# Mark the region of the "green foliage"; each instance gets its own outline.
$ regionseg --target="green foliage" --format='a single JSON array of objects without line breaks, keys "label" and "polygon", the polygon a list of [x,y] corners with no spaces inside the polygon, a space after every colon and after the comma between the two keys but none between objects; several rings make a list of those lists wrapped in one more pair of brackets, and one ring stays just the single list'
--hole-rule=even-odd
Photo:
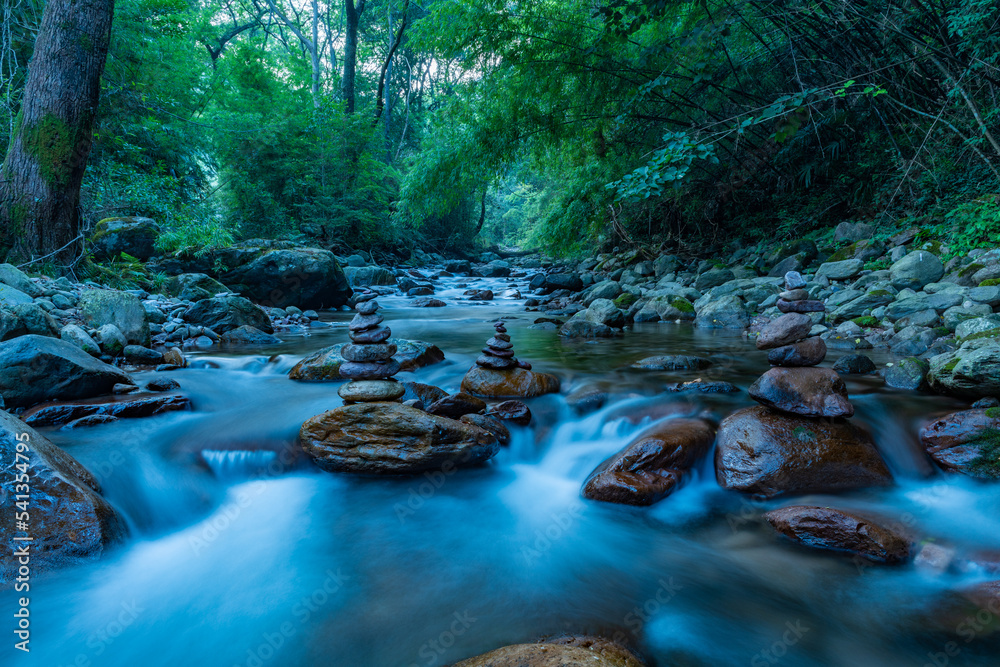
[{"label": "green foliage", "polygon": [[714,153],[714,146],[697,142],[684,132],[668,132],[663,136],[664,146],[655,150],[652,157],[646,165],[626,175],[620,180],[609,183],[606,187],[615,191],[617,201],[628,200],[648,199],[652,196],[663,196],[666,192],[665,185],[670,184],[678,187],[691,168],[696,159],[705,160],[716,165],[720,162]]},{"label": "green foliage", "polygon": [[947,213],[945,218],[955,231],[949,240],[949,245],[954,245],[956,251],[963,254],[975,248],[1000,246],[1000,195],[987,195],[959,205]]},{"label": "green foliage", "polygon": [[870,316],[861,316],[852,319],[851,321],[855,324],[861,327],[865,328],[869,328],[878,327],[880,324],[878,319],[874,317]]},{"label": "green foliage", "polygon": [[99,284],[121,290],[138,289],[158,289],[168,278],[163,274],[152,274],[145,266],[142,261],[126,253],[121,253],[118,257],[112,258],[104,262],[95,262],[88,258],[79,265],[79,273],[81,278],[94,281]]}]

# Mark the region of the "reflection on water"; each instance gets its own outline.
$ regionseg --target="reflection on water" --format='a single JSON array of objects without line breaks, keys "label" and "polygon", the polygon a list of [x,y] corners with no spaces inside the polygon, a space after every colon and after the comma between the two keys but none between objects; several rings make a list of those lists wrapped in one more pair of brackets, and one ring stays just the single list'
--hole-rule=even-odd
[{"label": "reflection on water", "polygon": [[[447,308],[414,310],[402,297],[380,298],[395,336],[434,342],[447,353],[443,364],[400,375],[455,391],[489,334],[492,319],[505,315],[519,357],[564,378],[564,393],[600,386],[618,397],[598,412],[578,418],[559,396],[532,400],[538,428],[514,428],[511,446],[483,468],[400,479],[358,478],[320,473],[301,457],[295,440],[304,419],[340,404],[335,384],[292,383],[284,376],[295,362],[316,349],[346,340],[347,312],[327,314],[334,326],[285,335],[283,346],[241,355],[208,351],[189,369],[170,373],[193,400],[195,411],[48,434],[101,477],[108,498],[127,516],[133,539],[101,562],[52,574],[34,583],[31,606],[35,627],[30,657],[0,646],[3,665],[194,666],[330,665],[373,666],[443,665],[496,647],[561,632],[599,632],[637,646],[654,665],[996,665],[997,647],[983,628],[970,638],[942,631],[957,624],[945,614],[948,591],[997,576],[973,567],[941,573],[915,567],[860,567],[853,560],[781,545],[759,521],[760,514],[789,500],[755,501],[718,489],[709,456],[680,491],[649,509],[583,501],[578,493],[587,474],[653,420],[706,412],[716,419],[751,403],[744,390],[766,367],[765,356],[737,336],[668,323],[642,325],[622,338],[595,342],[561,341],[555,332],[527,329],[535,317],[513,301],[458,305],[459,287],[439,289]],[[888,390],[872,378],[851,378],[858,420],[868,424],[899,483],[893,488],[795,500],[871,510],[960,554],[1000,549],[1000,487],[937,474],[920,452],[915,433],[926,416],[961,406],[946,399]],[[730,395],[659,394],[664,385],[693,375],[635,371],[627,366],[642,357],[666,353],[706,355],[715,365],[696,376],[733,382],[744,391]],[[503,281],[483,281],[502,294]]]}]

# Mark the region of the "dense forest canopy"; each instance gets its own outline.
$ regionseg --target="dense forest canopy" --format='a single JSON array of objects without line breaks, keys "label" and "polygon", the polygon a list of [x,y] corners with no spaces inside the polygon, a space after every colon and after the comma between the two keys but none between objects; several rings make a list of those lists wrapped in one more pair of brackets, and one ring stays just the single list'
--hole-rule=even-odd
[{"label": "dense forest canopy", "polygon": [[[406,249],[417,243],[444,252],[498,243],[570,253],[586,248],[654,242],[693,244],[729,239],[791,238],[847,220],[863,220],[887,227],[919,219],[963,248],[1000,240],[1000,7],[991,0],[816,1],[498,0],[118,0],[81,202],[83,230],[107,216],[152,216],[164,229],[161,251],[210,246],[250,237],[295,238],[334,248]],[[17,130],[27,71],[45,3],[38,0],[7,3],[2,37],[0,115],[4,153]]]}]

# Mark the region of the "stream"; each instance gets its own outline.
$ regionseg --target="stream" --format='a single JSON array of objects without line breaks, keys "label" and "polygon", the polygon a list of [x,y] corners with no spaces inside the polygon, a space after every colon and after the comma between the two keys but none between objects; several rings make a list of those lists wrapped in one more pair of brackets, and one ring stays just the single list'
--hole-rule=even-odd
[{"label": "stream", "polygon": [[[928,462],[916,435],[927,418],[967,406],[951,399],[889,389],[876,377],[846,377],[857,421],[867,425],[896,479],[895,487],[759,501],[718,488],[710,455],[679,491],[649,508],[585,501],[579,491],[590,471],[657,418],[708,412],[717,420],[752,403],[745,390],[768,367],[765,354],[733,332],[697,330],[689,324],[638,324],[621,338],[592,342],[561,340],[556,331],[527,328],[543,313],[524,312],[523,300],[503,296],[513,286],[528,294],[525,280],[443,278],[436,287],[444,308],[413,308],[402,295],[379,298],[392,335],[435,343],[446,353],[446,362],[396,376],[456,391],[499,317],[505,317],[518,357],[562,378],[563,393],[527,401],[536,417],[531,428],[512,427],[513,441],[485,466],[392,480],[323,473],[302,456],[295,439],[303,420],[340,405],[336,383],[298,383],[285,377],[297,360],[322,347],[346,341],[350,312],[322,313],[331,326],[278,334],[284,345],[229,354],[217,349],[191,354],[191,368],[159,374],[177,379],[195,410],[45,434],[96,473],[107,497],[129,521],[132,537],[98,562],[50,573],[31,582],[32,652],[13,651],[9,637],[0,648],[0,664],[52,667],[268,666],[435,667],[551,633],[597,633],[634,646],[652,667],[717,665],[864,666],[1000,665],[995,617],[968,627],[946,615],[950,591],[999,577],[975,566],[939,570],[927,565],[868,566],[838,554],[805,549],[780,540],[760,518],[762,512],[794,503],[868,509],[957,554],[1000,552],[1000,486],[939,472]],[[641,357],[691,353],[713,360],[712,368],[695,373],[643,372],[626,368]],[[736,394],[663,393],[665,384],[696,378],[731,381],[742,389]],[[612,392],[604,408],[581,417],[567,406],[565,396],[584,385]],[[478,304],[457,300],[464,282],[496,291],[496,301]],[[11,596],[4,596],[3,614],[13,609]],[[844,353],[832,349],[824,367]]]}]

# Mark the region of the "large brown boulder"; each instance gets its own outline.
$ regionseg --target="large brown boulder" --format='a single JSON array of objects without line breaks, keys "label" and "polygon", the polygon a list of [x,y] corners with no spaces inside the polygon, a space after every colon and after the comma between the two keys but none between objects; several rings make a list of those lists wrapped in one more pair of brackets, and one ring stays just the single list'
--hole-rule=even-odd
[{"label": "large brown boulder", "polygon": [[882,563],[897,563],[907,560],[910,555],[910,540],[905,536],[867,518],[838,509],[810,506],[791,506],[767,512],[764,517],[777,532],[794,541],[812,548],[845,552],[861,556],[871,561]]},{"label": "large brown boulder", "polygon": [[663,421],[643,431],[619,452],[599,465],[590,475],[584,485],[583,495],[591,499],[633,505],[651,505],[673,492],[690,469],[710,448],[714,438],[714,428],[708,423],[699,419],[680,418]]},{"label": "large brown boulder", "polygon": [[920,433],[920,438],[929,455],[944,469],[984,479],[1000,479],[1000,408],[966,410],[950,414],[936,420],[923,428]]},{"label": "large brown boulder", "polygon": [[769,497],[790,493],[827,492],[892,484],[891,475],[866,429],[845,420],[809,419],[781,413],[759,405],[735,412],[722,421],[717,434],[715,462],[717,482],[724,488]]},{"label": "large brown boulder", "polygon": [[812,327],[812,321],[809,316],[795,312],[782,315],[769,323],[764,327],[756,340],[756,347],[760,350],[768,350],[788,345],[807,337]]},{"label": "large brown boulder", "polygon": [[750,396],[764,405],[798,415],[822,417],[848,417],[853,415],[854,409],[848,398],[846,386],[839,374],[831,369],[811,367],[807,368],[792,368],[776,367],[770,369],[756,380],[748,390]]},{"label": "large brown boulder", "polygon": [[[17,551],[26,545],[30,545],[30,564],[32,571],[37,572],[100,557],[113,545],[123,540],[127,534],[126,522],[100,494],[100,485],[90,472],[71,456],[20,420],[0,409],[0,449],[4,470],[0,507],[0,531],[4,550],[0,558],[0,588],[11,583],[19,567]],[[22,526],[18,526],[16,513],[21,510],[16,506],[18,477],[24,471],[16,465],[23,462],[30,478],[29,525],[33,542],[28,543],[14,539],[27,533]]]},{"label": "large brown boulder", "polygon": [[600,638],[575,636],[555,638],[542,643],[522,644],[504,647],[457,663],[452,667],[644,667],[644,662],[629,650],[616,643]]},{"label": "large brown boulder", "polygon": [[395,403],[379,402],[355,404],[331,410],[306,421],[301,428],[299,438],[303,448],[319,467],[326,471],[374,474],[409,474],[450,466],[478,464],[492,458],[499,450],[500,445],[494,435],[476,426],[429,414],[424,411]]},{"label": "large brown boulder", "polygon": [[461,384],[462,391],[477,396],[488,398],[528,398],[560,391],[560,382],[557,377],[549,374],[534,372],[519,368],[515,368],[499,371],[475,366],[464,377]]},{"label": "large brown boulder", "polygon": [[[340,373],[340,367],[345,361],[341,354],[342,348],[350,343],[340,343],[322,349],[303,359],[294,366],[289,373],[289,379],[311,382],[328,382],[345,380]],[[400,363],[401,371],[409,371],[441,362],[445,359],[444,353],[437,346],[421,341],[391,338],[386,342],[396,346],[394,359]]]}]

